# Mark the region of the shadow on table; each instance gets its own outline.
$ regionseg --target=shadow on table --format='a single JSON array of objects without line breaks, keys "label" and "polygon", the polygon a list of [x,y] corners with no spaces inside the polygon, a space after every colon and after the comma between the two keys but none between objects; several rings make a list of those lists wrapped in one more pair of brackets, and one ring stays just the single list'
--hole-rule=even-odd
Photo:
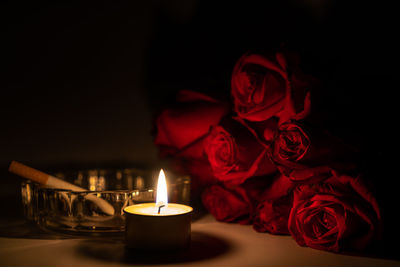
[{"label": "shadow on table", "polygon": [[123,242],[104,240],[104,242],[100,242],[93,240],[83,240],[77,248],[78,253],[88,257],[111,262],[131,264],[142,264],[146,265],[169,264],[191,262],[204,260],[220,256],[233,249],[232,247],[227,241],[205,233],[193,231],[191,244],[189,248],[173,252],[160,252],[156,253],[153,251],[138,251],[126,248]]},{"label": "shadow on table", "polygon": [[51,240],[60,239],[66,239],[71,237],[56,233],[52,233],[42,229],[32,222],[27,221],[24,219],[20,219],[18,220],[0,220],[0,237],[11,238],[39,239]]}]

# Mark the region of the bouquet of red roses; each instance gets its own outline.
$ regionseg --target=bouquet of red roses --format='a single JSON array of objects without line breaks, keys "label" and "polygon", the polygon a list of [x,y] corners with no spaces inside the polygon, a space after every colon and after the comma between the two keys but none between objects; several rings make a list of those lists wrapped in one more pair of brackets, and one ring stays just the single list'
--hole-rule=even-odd
[{"label": "bouquet of red roses", "polygon": [[249,53],[242,56],[234,66],[231,83],[231,101],[225,102],[197,92],[180,91],[174,106],[163,110],[156,118],[156,129],[155,142],[162,156],[169,156],[177,160],[177,165],[192,175],[193,193],[200,196],[205,207],[219,221],[252,224],[256,231],[277,234],[291,234],[299,245],[336,252],[343,250],[363,250],[379,237],[381,225],[380,213],[376,200],[365,184],[361,174],[357,173],[357,150],[331,134],[315,120],[311,111],[312,91],[318,82],[312,77],[301,72],[297,60],[291,60],[282,53],[263,55]]}]

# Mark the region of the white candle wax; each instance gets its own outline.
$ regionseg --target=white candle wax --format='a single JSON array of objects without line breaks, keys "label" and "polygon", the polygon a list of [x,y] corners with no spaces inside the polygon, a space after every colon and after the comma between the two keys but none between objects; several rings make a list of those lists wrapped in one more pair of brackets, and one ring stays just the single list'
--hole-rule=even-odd
[{"label": "white candle wax", "polygon": [[142,204],[139,204],[127,207],[124,211],[128,213],[130,213],[139,215],[158,216],[162,216],[175,215],[184,214],[192,211],[193,209],[189,206],[172,203],[171,203],[160,209],[160,213],[158,213],[159,207],[159,206],[154,203],[146,203]]}]

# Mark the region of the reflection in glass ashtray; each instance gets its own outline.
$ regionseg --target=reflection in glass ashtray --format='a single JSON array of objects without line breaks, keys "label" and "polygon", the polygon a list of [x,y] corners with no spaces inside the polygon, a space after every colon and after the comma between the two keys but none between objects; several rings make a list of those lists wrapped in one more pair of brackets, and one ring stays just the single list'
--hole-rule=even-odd
[{"label": "reflection in glass ashtray", "polygon": [[[99,169],[82,171],[55,173],[55,176],[88,190],[86,191],[77,191],[49,188],[28,180],[23,181],[21,185],[22,200],[25,217],[46,229],[70,233],[94,234],[101,233],[117,233],[125,230],[125,218],[122,210],[127,206],[140,203],[155,202],[155,189],[159,171],[147,171],[135,169],[109,170]],[[178,176],[166,171],[169,202],[174,203],[189,204],[190,198],[190,176]]]}]

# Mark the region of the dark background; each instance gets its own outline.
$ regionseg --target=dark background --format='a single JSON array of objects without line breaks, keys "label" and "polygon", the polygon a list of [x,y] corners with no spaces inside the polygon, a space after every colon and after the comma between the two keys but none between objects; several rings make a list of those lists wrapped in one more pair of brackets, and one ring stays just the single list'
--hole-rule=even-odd
[{"label": "dark background", "polygon": [[352,137],[354,142],[369,142],[376,153],[381,153],[380,139],[390,124],[390,118],[395,110],[391,103],[397,89],[399,53],[396,38],[397,26],[393,7],[382,2],[356,4],[331,0],[271,1],[263,4],[247,2],[238,2],[178,1],[145,1],[86,4],[26,2],[1,3],[2,44],[1,55],[2,77],[0,82],[1,98],[0,165],[5,166],[13,159],[36,165],[63,164],[149,164],[157,160],[157,152],[152,143],[151,133],[153,112],[172,98],[178,89],[191,89],[208,93],[229,95],[230,77],[234,63],[244,52],[273,49],[283,46],[301,54],[303,69],[324,81],[324,88],[317,102],[327,114],[325,123],[340,134]]},{"label": "dark background", "polygon": [[[2,2],[0,11],[1,23],[1,43],[0,162],[3,177],[11,160],[17,160],[37,168],[60,166],[111,166],[150,165],[157,161],[157,151],[152,142],[152,114],[169,101],[179,89],[190,89],[202,92],[229,96],[231,70],[235,62],[244,52],[275,49],[283,46],[300,54],[303,70],[320,78],[324,85],[316,103],[325,117],[324,123],[333,132],[359,146],[365,156],[369,174],[384,182],[375,186],[385,205],[400,203],[390,197],[397,178],[392,164],[397,110],[399,47],[396,9],[383,1],[369,1],[365,2],[324,0],[282,1],[259,1],[263,3],[244,1],[236,3],[215,1],[166,1],[142,1],[78,3]],[[2,194],[13,193],[6,189],[1,189]],[[17,182],[6,179],[5,183],[12,184]]]}]

